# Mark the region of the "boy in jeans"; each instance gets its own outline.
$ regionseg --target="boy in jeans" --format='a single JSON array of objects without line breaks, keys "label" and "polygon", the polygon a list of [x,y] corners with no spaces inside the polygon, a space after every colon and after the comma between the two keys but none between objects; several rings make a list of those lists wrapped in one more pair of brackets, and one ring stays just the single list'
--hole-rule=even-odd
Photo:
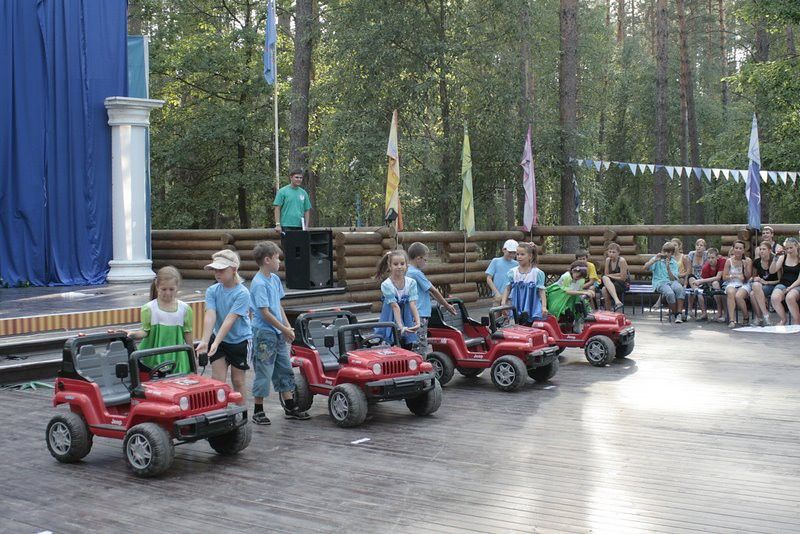
[{"label": "boy in jeans", "polygon": [[673,242],[666,242],[662,247],[661,252],[653,257],[645,263],[644,267],[652,272],[652,288],[664,297],[669,305],[670,313],[674,314],[676,324],[683,322],[682,314],[685,291],[683,285],[680,281],[677,261],[673,257],[675,246]]},{"label": "boy in jeans", "polygon": [[294,402],[293,393],[295,389],[294,376],[289,355],[289,344],[295,339],[295,334],[288,321],[280,302],[284,294],[283,286],[277,274],[280,266],[280,249],[276,244],[269,242],[260,242],[253,248],[253,255],[259,269],[250,285],[253,338],[253,362],[255,373],[252,389],[255,405],[252,420],[255,424],[269,425],[270,421],[263,409],[263,401],[269,394],[270,380],[281,398],[286,418],[304,420],[311,418],[306,412],[302,412]]},{"label": "boy in jeans", "polygon": [[416,331],[417,340],[412,349],[424,358],[427,353],[427,329],[428,321],[431,315],[431,294],[450,314],[456,314],[457,312],[454,306],[448,303],[444,297],[434,285],[424,275],[423,270],[427,262],[427,257],[429,250],[427,246],[420,242],[413,242],[408,249],[409,265],[406,276],[416,281],[419,291],[417,306],[420,319],[420,328]]}]

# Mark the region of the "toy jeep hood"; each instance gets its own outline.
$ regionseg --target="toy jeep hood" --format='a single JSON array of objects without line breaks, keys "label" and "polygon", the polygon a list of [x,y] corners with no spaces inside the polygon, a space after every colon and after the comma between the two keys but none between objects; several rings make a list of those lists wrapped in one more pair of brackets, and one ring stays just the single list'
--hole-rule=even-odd
[{"label": "toy jeep hood", "polygon": [[592,313],[595,323],[615,324],[621,327],[631,324],[630,320],[627,320],[625,315],[621,313],[608,311],[596,311]]},{"label": "toy jeep hood", "polygon": [[541,329],[517,325],[512,325],[510,326],[503,327],[497,331],[502,334],[502,339],[509,341],[516,341],[525,343],[529,341],[535,346],[548,345],[548,339],[547,332]]},{"label": "toy jeep hood", "polygon": [[177,395],[181,395],[209,391],[216,395],[216,391],[221,388],[225,389],[227,394],[230,386],[224,385],[217,381],[210,378],[194,374],[190,374],[149,382],[144,382],[141,386],[148,397],[163,398],[171,398]]},{"label": "toy jeep hood", "polygon": [[388,360],[399,360],[397,359],[407,360],[416,359],[419,364],[423,360],[415,353],[397,346],[387,346],[385,347],[377,347],[366,349],[361,349],[348,352],[349,363],[356,365],[370,365],[374,363],[382,363]]}]

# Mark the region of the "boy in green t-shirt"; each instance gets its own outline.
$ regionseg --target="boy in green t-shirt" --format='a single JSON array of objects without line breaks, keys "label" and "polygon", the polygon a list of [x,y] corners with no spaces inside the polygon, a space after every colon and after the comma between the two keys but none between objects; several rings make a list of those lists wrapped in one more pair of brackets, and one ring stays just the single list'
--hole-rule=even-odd
[{"label": "boy in green t-shirt", "polygon": [[304,189],[300,187],[303,179],[303,171],[299,169],[295,169],[290,174],[290,184],[279,189],[275,197],[273,204],[274,208],[275,228],[280,231],[293,230],[304,230],[308,228],[309,218],[309,213],[312,206],[308,194]]}]

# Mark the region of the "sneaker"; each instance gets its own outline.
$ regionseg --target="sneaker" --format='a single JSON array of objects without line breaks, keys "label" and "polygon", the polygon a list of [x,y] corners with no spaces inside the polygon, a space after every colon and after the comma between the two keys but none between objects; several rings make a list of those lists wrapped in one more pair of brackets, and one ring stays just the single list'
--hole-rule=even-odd
[{"label": "sneaker", "polygon": [[677,324],[679,324],[683,322],[683,319],[681,314],[677,314],[675,317],[675,321],[673,321]]},{"label": "sneaker", "polygon": [[768,315],[764,315],[763,318],[762,325],[766,327],[771,325],[769,316]]},{"label": "sneaker", "polygon": [[285,416],[286,419],[307,420],[311,417],[307,412],[301,411],[297,408],[291,410],[284,408]]},{"label": "sneaker", "polygon": [[260,425],[270,425],[271,423],[270,419],[266,415],[264,411],[256,413],[252,416],[252,423]]}]

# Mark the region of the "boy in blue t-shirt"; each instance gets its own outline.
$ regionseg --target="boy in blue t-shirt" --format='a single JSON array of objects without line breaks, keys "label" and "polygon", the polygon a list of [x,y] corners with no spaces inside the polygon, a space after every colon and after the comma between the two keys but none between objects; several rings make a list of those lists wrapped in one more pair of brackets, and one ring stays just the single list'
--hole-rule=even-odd
[{"label": "boy in blue t-shirt", "polygon": [[494,306],[499,306],[501,302],[503,292],[508,282],[507,274],[513,268],[519,265],[515,258],[518,246],[518,242],[512,239],[508,239],[503,245],[501,257],[493,258],[485,272],[487,276],[486,280],[488,285],[492,291]]},{"label": "boy in blue t-shirt", "polygon": [[212,378],[225,382],[230,367],[231,381],[235,390],[244,394],[245,384],[245,372],[249,367],[248,363],[249,347],[252,336],[249,311],[250,295],[238,272],[240,261],[238,255],[230,250],[222,250],[212,255],[212,263],[205,266],[205,270],[213,270],[217,283],[209,287],[206,292],[203,337],[197,348],[197,353],[207,353],[212,367]]},{"label": "boy in blue t-shirt", "polygon": [[679,278],[679,267],[673,256],[675,252],[675,246],[673,242],[666,242],[662,247],[661,252],[653,257],[645,263],[644,267],[652,272],[652,286],[654,291],[660,293],[667,301],[670,311],[675,316],[675,323],[683,323],[682,314],[685,289]]},{"label": "boy in blue t-shirt", "polygon": [[260,242],[254,247],[253,255],[259,270],[251,283],[250,289],[253,324],[252,328],[254,345],[253,363],[255,370],[255,375],[252,388],[254,399],[254,412],[252,420],[255,424],[267,425],[271,423],[263,409],[263,401],[269,394],[271,381],[274,388],[281,397],[286,418],[303,420],[310,419],[309,415],[299,409],[294,400],[295,382],[289,352],[289,345],[295,338],[295,331],[291,327],[280,302],[285,293],[277,273],[280,267],[280,249],[276,244],[269,242]]},{"label": "boy in blue t-shirt", "polygon": [[417,339],[413,346],[413,350],[425,358],[427,352],[427,329],[428,321],[431,315],[431,295],[451,314],[457,314],[455,307],[446,301],[445,297],[441,293],[428,279],[423,272],[427,259],[429,248],[421,242],[415,242],[410,245],[408,250],[409,266],[406,276],[416,281],[419,292],[417,300],[417,305],[420,322],[420,326],[416,333]]}]

